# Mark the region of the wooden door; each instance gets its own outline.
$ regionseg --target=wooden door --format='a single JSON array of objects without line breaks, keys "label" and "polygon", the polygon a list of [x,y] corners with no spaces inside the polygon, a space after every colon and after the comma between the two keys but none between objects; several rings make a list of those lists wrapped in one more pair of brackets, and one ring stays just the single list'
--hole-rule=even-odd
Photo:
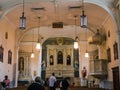
[{"label": "wooden door", "polygon": [[114,67],[116,68],[112,68],[113,74],[113,86],[114,90],[119,90],[119,67]]}]

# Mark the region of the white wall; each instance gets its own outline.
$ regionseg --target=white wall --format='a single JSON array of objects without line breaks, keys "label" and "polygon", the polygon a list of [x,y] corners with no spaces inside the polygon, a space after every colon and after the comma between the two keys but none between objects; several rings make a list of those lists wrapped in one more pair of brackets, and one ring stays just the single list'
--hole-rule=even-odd
[{"label": "white wall", "polygon": [[[1,44],[4,49],[4,51],[3,62],[0,62],[0,80],[2,81],[3,80],[5,75],[8,75],[9,78],[12,82],[13,78],[13,65],[15,61],[14,60],[14,49],[15,45],[14,47],[15,43],[15,27],[14,29],[13,25],[10,24],[6,18],[6,17],[2,19],[1,18],[0,25],[0,45],[1,47]],[[11,50],[12,52],[12,64],[8,64],[8,50]],[[8,32],[8,39],[5,39],[5,33]]]}]

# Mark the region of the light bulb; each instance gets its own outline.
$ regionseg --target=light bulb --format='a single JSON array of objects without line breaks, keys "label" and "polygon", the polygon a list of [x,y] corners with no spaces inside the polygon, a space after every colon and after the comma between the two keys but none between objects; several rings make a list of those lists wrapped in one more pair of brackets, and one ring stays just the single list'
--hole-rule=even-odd
[{"label": "light bulb", "polygon": [[39,42],[37,42],[36,47],[37,50],[40,50],[41,48],[41,46]]},{"label": "light bulb", "polygon": [[34,52],[31,53],[31,58],[34,58]]},{"label": "light bulb", "polygon": [[85,57],[89,57],[89,55],[87,51],[85,53]]}]

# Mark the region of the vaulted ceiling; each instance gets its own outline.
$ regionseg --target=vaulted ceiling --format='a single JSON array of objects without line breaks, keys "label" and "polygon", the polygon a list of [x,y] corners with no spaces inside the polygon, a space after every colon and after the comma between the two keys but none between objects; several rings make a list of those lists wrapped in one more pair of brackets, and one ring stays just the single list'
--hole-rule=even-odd
[{"label": "vaulted ceiling", "polygon": [[[77,27],[77,33],[82,34],[80,33],[84,33],[84,31],[80,26],[80,15],[82,15],[82,0],[24,0],[25,4],[24,5],[26,20],[27,21],[26,26],[26,30],[21,32],[25,32],[28,33],[24,35],[32,34],[32,30],[34,29],[34,33],[36,34],[38,33],[37,28],[39,27],[39,32],[41,36],[47,39],[47,38],[52,37],[60,37],[62,36],[74,38],[75,34],[75,20],[74,16],[77,15]],[[84,0],[84,7],[85,15],[87,15],[88,21],[88,26],[87,30],[90,32],[96,32],[96,29],[101,28],[108,16],[112,16],[113,2],[115,0]],[[15,30],[19,30],[19,19],[22,15],[23,5],[23,0],[0,0],[0,11],[1,21],[4,17],[7,18],[10,23],[17,29]],[[60,29],[56,29],[52,28],[52,23],[55,22],[63,22],[64,27]],[[38,26],[38,17],[41,17],[40,21],[40,25]],[[22,40],[24,40],[23,38]],[[26,32],[27,31],[29,32]]]}]

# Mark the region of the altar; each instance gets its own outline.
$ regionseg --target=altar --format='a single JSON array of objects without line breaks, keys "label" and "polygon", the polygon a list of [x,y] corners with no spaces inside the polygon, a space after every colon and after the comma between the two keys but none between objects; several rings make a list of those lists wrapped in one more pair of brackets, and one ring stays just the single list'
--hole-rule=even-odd
[{"label": "altar", "polygon": [[50,75],[54,72],[56,77],[60,78],[60,77],[64,78],[62,77],[74,77],[74,68],[73,63],[74,65],[73,59],[74,61],[73,54],[73,45],[47,45],[47,62],[46,73],[46,77],[50,77]]}]

